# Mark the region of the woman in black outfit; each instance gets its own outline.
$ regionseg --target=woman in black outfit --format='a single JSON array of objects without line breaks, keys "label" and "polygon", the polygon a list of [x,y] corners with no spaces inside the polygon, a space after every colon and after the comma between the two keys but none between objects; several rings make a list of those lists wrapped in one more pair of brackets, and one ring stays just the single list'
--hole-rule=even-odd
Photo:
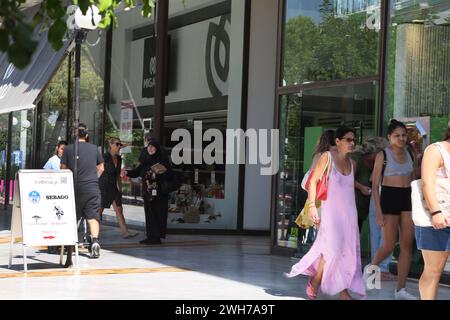
[{"label": "woman in black outfit", "polygon": [[111,138],[109,141],[109,151],[104,154],[104,166],[105,170],[99,179],[99,185],[101,193],[101,203],[100,214],[101,216],[105,208],[110,208],[112,203],[117,219],[118,223],[124,239],[135,237],[139,233],[133,232],[129,232],[123,213],[122,201],[121,182],[120,176],[121,170],[121,165],[122,161],[119,152],[122,145],[120,139],[116,138]]},{"label": "woman in black outfit", "polygon": [[[168,206],[168,201],[169,197],[167,193],[162,192],[160,185],[161,181],[169,178],[172,173],[172,168],[168,156],[165,154],[160,145],[153,137],[148,142],[147,146],[141,153],[139,160],[140,164],[137,168],[124,172],[128,177],[135,178],[140,176],[142,179],[142,192],[144,201],[144,205],[146,224],[146,230],[147,238],[141,241],[142,244],[161,244],[161,238],[165,238],[167,228]],[[165,172],[160,172],[161,167]],[[156,163],[160,165],[155,167]]]}]

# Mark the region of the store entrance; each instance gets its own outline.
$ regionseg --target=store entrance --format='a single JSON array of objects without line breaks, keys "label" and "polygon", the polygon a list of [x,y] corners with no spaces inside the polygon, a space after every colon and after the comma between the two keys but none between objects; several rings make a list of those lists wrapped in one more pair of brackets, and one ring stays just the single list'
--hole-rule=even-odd
[{"label": "store entrance", "polygon": [[[340,126],[347,126],[355,129],[357,142],[358,145],[365,139],[376,135],[377,82],[371,81],[362,83],[328,87],[306,89],[294,94],[285,95],[281,97],[280,106],[280,172],[278,176],[277,193],[278,200],[276,210],[277,223],[275,229],[276,245],[295,249],[301,255],[308,251],[314,239],[314,230],[306,230],[298,228],[294,221],[302,209],[307,198],[307,194],[301,187],[301,182],[304,175],[310,168],[316,144],[319,137],[325,130],[334,129]],[[362,230],[361,239],[361,247],[363,254],[369,251],[369,240],[367,223],[365,223]]]}]

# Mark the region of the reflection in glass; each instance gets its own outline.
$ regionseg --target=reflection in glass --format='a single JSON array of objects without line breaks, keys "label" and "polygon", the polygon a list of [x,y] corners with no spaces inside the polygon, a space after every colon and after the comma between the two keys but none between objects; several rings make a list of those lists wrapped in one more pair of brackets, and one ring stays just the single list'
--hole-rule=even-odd
[{"label": "reflection in glass", "polygon": [[68,96],[67,98],[68,68],[69,58],[67,57],[63,62],[55,75],[47,87],[42,99],[42,108],[39,115],[39,128],[40,136],[38,139],[39,150],[36,155],[37,159],[37,168],[42,168],[48,159],[54,155],[59,141],[67,139],[67,114]]},{"label": "reflection in glass", "polygon": [[385,120],[394,117],[398,119],[416,117],[430,117],[431,132],[427,132],[432,143],[441,138],[442,133],[447,126],[450,112],[450,1],[440,0],[436,1],[391,1],[391,18],[388,31],[387,87],[386,97],[387,111]]},{"label": "reflection in glass", "polygon": [[277,191],[277,233],[277,245],[282,246],[297,248],[300,254],[304,253],[313,242],[313,229],[306,231],[297,227],[294,222],[304,205],[307,195],[300,185],[302,178],[311,165],[313,151],[318,138],[322,132],[328,129],[335,129],[342,125],[350,126],[356,129],[357,144],[363,139],[374,135],[376,127],[375,123],[377,86],[372,82],[361,84],[319,89],[306,90],[299,94],[285,95],[281,97],[280,106],[280,172],[278,176]]},{"label": "reflection in glass", "polygon": [[8,114],[0,114],[0,171],[0,205],[3,205],[5,203],[6,171],[6,153],[7,149],[8,127]]},{"label": "reflection in glass", "polygon": [[[87,125],[89,132],[89,142],[99,146],[102,146],[101,135],[101,130],[103,103],[104,83],[104,49],[105,37],[90,33],[86,42],[82,45],[81,64],[80,91],[80,122]],[[90,39],[89,36],[94,37],[94,39]],[[95,46],[90,44],[95,42]],[[97,43],[93,40],[98,40]]]},{"label": "reflection in glass", "polygon": [[[32,134],[32,126],[34,114],[34,110],[20,110],[12,113],[13,117],[12,137],[11,170],[11,180],[14,180],[17,172],[21,169],[25,169],[29,168],[31,162]],[[10,199],[12,199],[14,192],[14,186],[16,182],[15,180],[10,190]]]},{"label": "reflection in glass", "polygon": [[283,60],[280,81],[285,85],[300,84],[319,81],[342,79],[373,75],[377,75],[379,28],[380,30],[380,1],[302,0],[285,0],[284,39],[282,44]]}]

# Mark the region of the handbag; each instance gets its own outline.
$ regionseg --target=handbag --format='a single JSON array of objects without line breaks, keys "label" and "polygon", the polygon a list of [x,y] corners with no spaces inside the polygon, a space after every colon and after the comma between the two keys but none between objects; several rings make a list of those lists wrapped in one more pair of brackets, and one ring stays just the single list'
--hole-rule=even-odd
[{"label": "handbag", "polygon": [[[326,200],[327,198],[327,193],[328,183],[329,173],[331,166],[331,156],[329,152],[327,152],[327,163],[321,174],[316,186],[316,200]],[[310,182],[311,178],[314,174],[314,168],[309,175],[309,176],[305,185],[306,190],[308,191],[309,189]]]},{"label": "handbag", "polygon": [[308,170],[305,174],[301,182],[301,187],[306,191],[307,191],[306,184],[309,179],[310,174],[310,170]]},{"label": "handbag", "polygon": [[[306,199],[304,207],[298,215],[295,221],[295,222],[298,226],[299,227],[303,229],[308,229],[315,226],[314,222],[313,222],[309,216],[309,201],[307,200]],[[316,207],[318,211],[319,216],[320,218],[320,208],[321,202],[320,200],[316,200]]]},{"label": "handbag", "polygon": [[[423,186],[422,179],[412,181],[411,185],[412,191],[411,195],[412,203],[412,215],[413,221],[416,226],[423,227],[432,227],[432,220],[428,206],[424,197],[423,190]],[[450,212],[450,168],[446,168],[448,178],[442,177],[436,177],[435,187],[434,191],[440,208],[444,213],[449,214]],[[441,146],[437,143],[436,145],[438,146],[443,157],[444,155]]]}]

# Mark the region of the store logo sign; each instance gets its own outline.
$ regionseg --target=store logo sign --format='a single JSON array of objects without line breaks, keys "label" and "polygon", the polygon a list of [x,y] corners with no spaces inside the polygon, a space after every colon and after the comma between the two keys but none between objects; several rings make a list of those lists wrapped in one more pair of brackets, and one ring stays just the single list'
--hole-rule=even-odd
[{"label": "store logo sign", "polygon": [[[150,37],[145,39],[144,44],[144,53],[143,70],[142,93],[142,98],[153,98],[154,96],[156,81],[156,68],[157,64],[156,57],[156,41],[155,37]],[[167,80],[166,85],[166,96],[168,93],[168,65],[166,65],[166,78]],[[167,46],[170,50],[170,35],[168,38]],[[165,60],[168,62],[168,59]]]},{"label": "store logo sign", "polygon": [[220,16],[219,25],[212,22],[209,25],[207,37],[205,56],[206,75],[208,86],[213,97],[225,95],[226,93],[219,90],[219,84],[227,84],[230,65],[230,38],[226,28],[227,23],[230,24],[230,15]]},{"label": "store logo sign", "polygon": [[[192,153],[194,157],[194,164],[205,164],[209,165],[218,164],[261,164],[260,175],[273,175],[277,173],[279,169],[279,129],[270,129],[270,138],[268,129],[248,129],[245,131],[241,129],[226,129],[226,147],[225,152],[226,156],[224,160],[224,136],[223,132],[217,129],[208,129],[203,134],[202,121],[194,121],[194,138],[192,141],[191,132],[186,129],[177,129],[172,132],[171,141],[179,142],[172,150],[171,155],[172,161],[175,165],[186,164],[192,164]],[[212,142],[204,148],[203,147],[203,142]],[[269,156],[268,149],[269,144],[271,152]],[[248,153],[246,156],[246,145],[248,148]]]},{"label": "store logo sign", "polygon": [[28,196],[30,202],[31,202],[35,204],[39,203],[39,202],[41,198],[40,194],[38,193],[40,192],[35,191],[31,191]]}]

